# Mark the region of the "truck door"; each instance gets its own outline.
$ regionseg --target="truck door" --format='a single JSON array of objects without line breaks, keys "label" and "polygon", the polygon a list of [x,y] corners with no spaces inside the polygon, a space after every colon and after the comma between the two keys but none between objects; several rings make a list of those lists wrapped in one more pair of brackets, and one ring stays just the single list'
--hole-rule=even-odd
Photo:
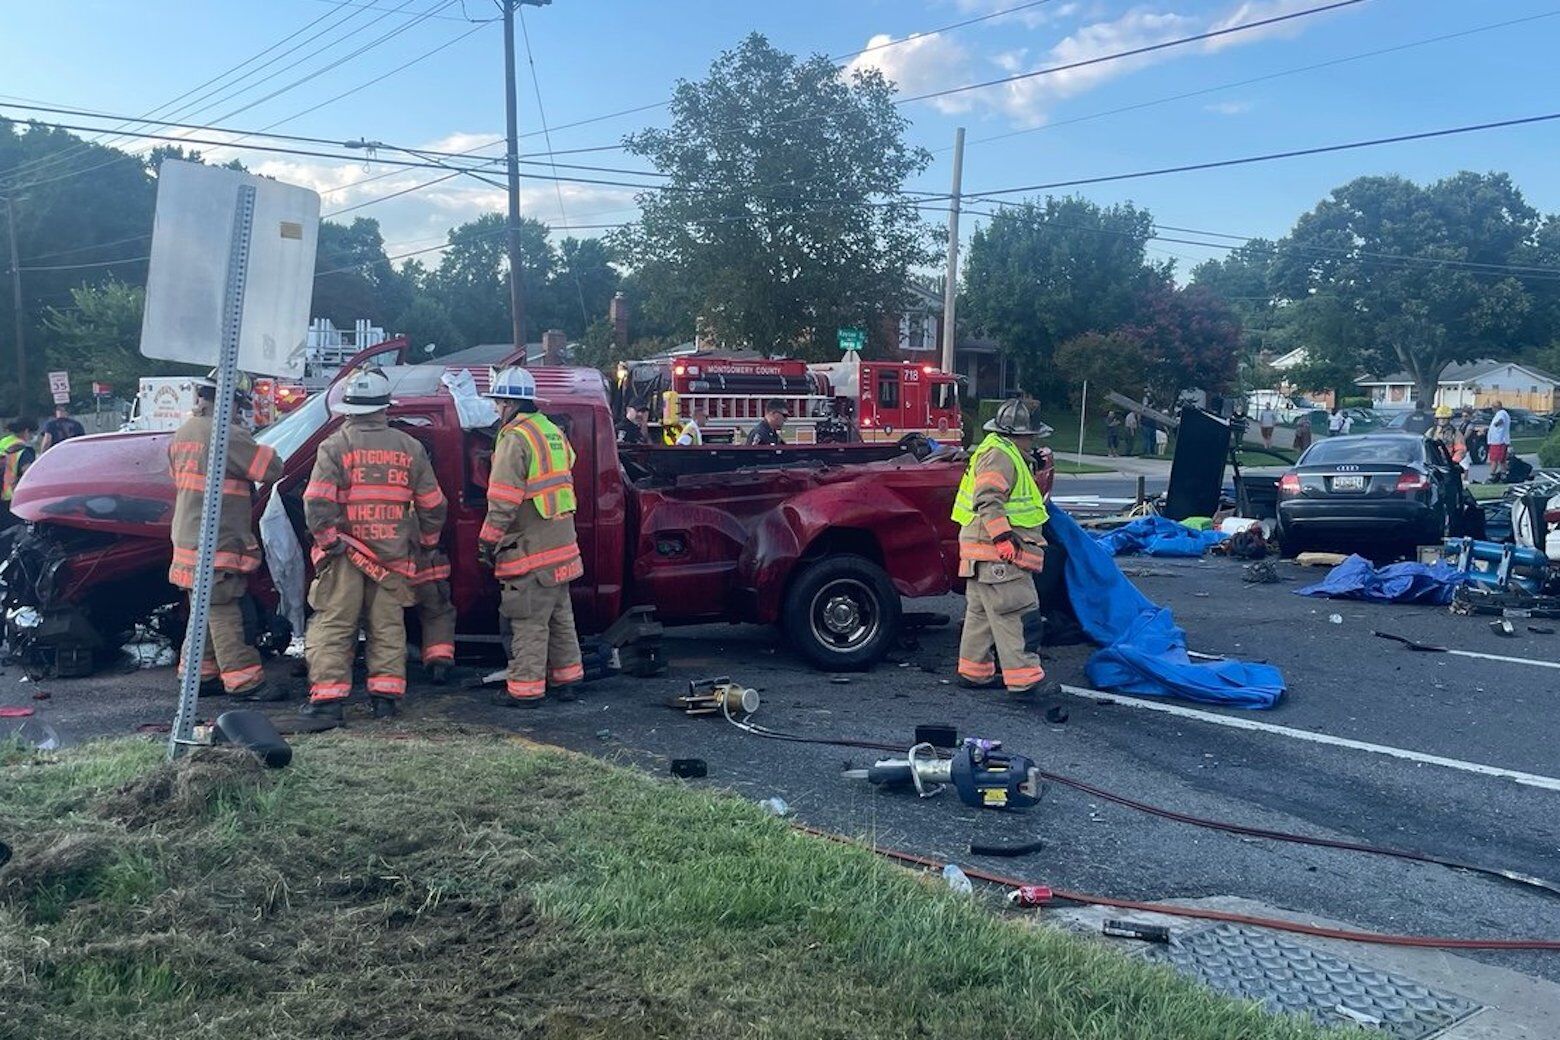
[{"label": "truck door", "polygon": [[884,367],[876,371],[874,381],[874,401],[877,414],[876,429],[881,435],[876,439],[892,440],[903,425],[902,398],[900,374],[895,368]]},{"label": "truck door", "polygon": [[904,381],[902,389],[902,404],[896,427],[902,431],[925,430],[928,426],[927,416],[928,402],[928,384],[921,369],[917,366],[911,365],[904,368]]}]

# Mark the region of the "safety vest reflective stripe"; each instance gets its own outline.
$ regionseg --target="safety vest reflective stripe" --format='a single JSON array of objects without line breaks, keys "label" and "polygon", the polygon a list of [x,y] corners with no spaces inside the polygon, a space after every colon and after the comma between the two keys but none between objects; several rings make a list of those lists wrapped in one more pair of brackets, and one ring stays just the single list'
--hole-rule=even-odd
[{"label": "safety vest reflective stripe", "polygon": [[6,501],[11,501],[21,475],[21,457],[27,445],[19,441],[14,441],[4,447],[4,466],[3,477],[0,477],[0,498]]},{"label": "safety vest reflective stripe", "polygon": [[1006,455],[1013,464],[1017,477],[1016,483],[1004,506],[1004,515],[1011,526],[1030,528],[1042,526],[1048,518],[1042,494],[1022,455],[1011,442],[995,433],[990,433],[972,455],[958,489],[951,519],[960,524],[966,524],[975,518],[975,493],[977,486],[977,467],[987,451],[997,450]]},{"label": "safety vest reflective stripe", "polygon": [[487,491],[487,498],[519,504],[526,500],[525,490],[506,483],[490,482]]},{"label": "safety vest reflective stripe", "polygon": [[[174,483],[177,490],[204,493],[206,480],[203,474],[193,471],[184,471],[174,474]],[[228,478],[221,481],[221,494],[248,497],[252,491],[252,484],[247,480]]]},{"label": "safety vest reflective stripe", "polygon": [[526,498],[534,502],[541,516],[549,518],[574,511],[577,504],[572,484],[572,469],[575,459],[574,453],[566,438],[546,417],[536,412],[523,416],[503,430],[524,436],[530,449],[525,491]]},{"label": "safety vest reflective stripe", "polygon": [[579,559],[579,550],[577,544],[572,543],[525,556],[500,562],[495,570],[496,577],[502,578],[523,576],[548,566],[563,564]]},{"label": "safety vest reflective stripe", "polygon": [[[218,550],[214,555],[215,569],[248,573],[258,568],[260,564],[260,556],[258,548],[254,553],[245,553]],[[191,549],[175,547],[173,551],[173,562],[175,566],[192,568],[198,565],[199,554],[197,549]]]},{"label": "safety vest reflective stripe", "polygon": [[267,445],[260,445],[246,472],[246,476],[252,481],[259,481],[263,479],[267,470],[276,454],[275,449]]},{"label": "safety vest reflective stripe", "polygon": [[418,569],[411,582],[414,586],[442,580],[446,580],[450,577],[451,569],[449,564]]},{"label": "safety vest reflective stripe", "polygon": [[374,501],[378,502],[411,503],[414,497],[411,489],[405,486],[389,484],[355,484],[348,488],[343,500],[348,502]]},{"label": "safety vest reflective stripe", "polygon": [[322,481],[308,483],[303,492],[303,498],[334,502],[339,502],[339,490],[336,485]]}]

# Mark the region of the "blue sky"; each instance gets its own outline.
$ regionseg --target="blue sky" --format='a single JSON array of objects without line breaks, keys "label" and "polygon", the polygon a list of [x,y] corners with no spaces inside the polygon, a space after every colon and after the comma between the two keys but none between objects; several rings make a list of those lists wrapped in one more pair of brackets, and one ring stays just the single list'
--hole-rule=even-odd
[{"label": "blue sky", "polygon": [[[937,151],[935,164],[911,187],[945,192],[954,127],[968,127],[964,188],[975,192],[1560,111],[1551,89],[1560,37],[1560,0],[1370,0],[1341,10],[1159,54],[905,106],[913,140]],[[162,117],[278,131],[460,151],[499,136],[503,129],[501,27],[466,22],[459,0],[221,0],[92,0],[71,4],[0,0],[0,94],[117,113],[146,113],[322,17],[287,47],[323,31],[317,40],[187,110],[168,109]],[[699,78],[715,54],[757,29],[783,49],[837,55],[921,34],[854,60],[875,63],[913,95],[1321,5],[1326,0],[1050,0],[1013,14],[932,36],[930,29],[1018,5],[1018,0],[557,0],[548,8],[525,10],[546,116],[556,126],[667,98],[678,77]],[[1464,169],[1509,171],[1536,208],[1560,213],[1560,122],[1344,153],[1075,189],[1102,203],[1130,200],[1148,208],[1160,223],[1239,235],[1278,236],[1331,189],[1357,175],[1394,172],[1425,181]],[[500,191],[461,177],[354,211],[381,219],[392,254],[437,243],[449,226],[503,205]],[[244,154],[251,168],[323,190],[325,213],[428,181],[436,172]],[[634,215],[631,189],[565,183],[564,209],[572,223],[618,223]],[[1525,17],[1516,25],[1110,115],[1100,113]],[[551,139],[558,150],[617,144],[623,133],[665,117],[658,110],[556,131]],[[553,184],[530,181],[523,192],[525,212],[556,224],[561,218]],[[1158,256],[1175,255],[1182,272],[1216,250],[1158,242]],[[522,130],[540,127],[535,91],[522,64]],[[607,166],[640,166],[639,160],[609,150],[572,159]],[[463,0],[471,19],[494,16],[493,0]],[[363,89],[294,119],[296,113],[366,83]],[[328,70],[265,101],[261,98],[318,69]],[[354,57],[354,51],[405,25],[404,31]],[[357,187],[341,187],[381,172],[391,175]],[[403,72],[389,70],[442,46]],[[302,57],[297,67],[256,83]]]}]

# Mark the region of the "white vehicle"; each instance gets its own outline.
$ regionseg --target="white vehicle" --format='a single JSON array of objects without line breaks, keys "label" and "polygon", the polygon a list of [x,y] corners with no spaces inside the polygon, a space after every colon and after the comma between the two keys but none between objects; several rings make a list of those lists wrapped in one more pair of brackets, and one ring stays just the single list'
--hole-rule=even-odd
[{"label": "white vehicle", "polygon": [[145,377],[140,379],[138,392],[129,419],[121,429],[125,431],[170,431],[176,429],[189,415],[195,405],[195,388],[189,376]]}]

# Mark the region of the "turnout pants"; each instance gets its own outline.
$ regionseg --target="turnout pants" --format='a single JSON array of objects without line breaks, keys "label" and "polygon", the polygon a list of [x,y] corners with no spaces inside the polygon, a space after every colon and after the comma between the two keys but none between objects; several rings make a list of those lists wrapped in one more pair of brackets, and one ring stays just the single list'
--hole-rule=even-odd
[{"label": "turnout pants", "polygon": [[448,581],[430,581],[415,586],[413,590],[421,629],[421,662],[425,665],[441,662],[453,662],[455,650],[456,611],[452,603]]},{"label": "turnout pants", "polygon": [[582,681],[584,672],[567,582],[545,587],[534,574],[502,583],[501,614],[510,620],[511,648],[507,685],[509,695],[517,699],[540,699],[549,687],[562,687]]},{"label": "turnout pants", "polygon": [[406,604],[389,589],[374,582],[345,558],[337,556],[324,561],[309,592],[309,604],[315,611],[308,625],[305,646],[312,702],[347,699],[352,690],[352,670],[360,627],[366,634],[367,689],[371,695],[398,697],[406,692],[406,638],[403,612]]},{"label": "turnout pants", "polygon": [[225,691],[230,694],[247,693],[259,686],[265,679],[259,652],[246,641],[240,602],[248,589],[246,575],[228,571],[216,571],[214,577],[200,677],[203,682],[220,678]]},{"label": "turnout pants", "polygon": [[969,681],[983,683],[993,679],[1000,663],[1003,684],[1012,692],[1025,692],[1045,678],[1038,654],[1038,625],[1025,620],[1038,615],[1038,593],[1031,575],[1009,565],[1001,565],[1018,576],[1006,581],[981,580],[990,564],[980,563],[981,576],[966,581],[966,612],[960,646],[958,674]]}]

